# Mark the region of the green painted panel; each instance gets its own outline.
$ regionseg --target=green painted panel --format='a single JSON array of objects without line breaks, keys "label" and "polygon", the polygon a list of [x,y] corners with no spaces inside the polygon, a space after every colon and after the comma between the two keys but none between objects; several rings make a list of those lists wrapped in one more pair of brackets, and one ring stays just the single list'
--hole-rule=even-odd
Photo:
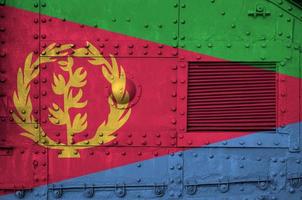
[{"label": "green painted panel", "polygon": [[279,72],[295,76],[299,76],[299,45],[294,40],[295,31],[294,24],[296,17],[285,11],[274,4],[267,1],[259,0],[252,1],[248,0],[233,1],[225,0],[208,0],[204,1],[196,0],[181,0],[180,21],[180,47],[213,56],[235,61],[271,61],[279,63]]},{"label": "green painted panel", "polygon": [[[87,25],[125,34],[170,45],[177,45],[178,27],[178,8],[177,4],[178,0],[148,0],[150,1],[142,0],[109,0],[93,0],[89,1],[75,0],[41,0],[40,10],[42,14],[44,14],[60,18]],[[36,11],[34,4],[30,1],[18,1],[14,0],[8,2],[9,5],[33,11]]]},{"label": "green painted panel", "polygon": [[[299,52],[301,48],[301,22],[302,10],[286,1],[282,0],[231,0],[147,0],[96,0],[92,1],[72,0],[40,0],[40,13],[52,16],[124,34],[173,46],[177,45],[181,48],[229,60],[238,61],[274,61],[280,63],[279,72],[294,76],[299,77]],[[6,4],[35,12],[39,10],[35,1],[9,0]]]}]

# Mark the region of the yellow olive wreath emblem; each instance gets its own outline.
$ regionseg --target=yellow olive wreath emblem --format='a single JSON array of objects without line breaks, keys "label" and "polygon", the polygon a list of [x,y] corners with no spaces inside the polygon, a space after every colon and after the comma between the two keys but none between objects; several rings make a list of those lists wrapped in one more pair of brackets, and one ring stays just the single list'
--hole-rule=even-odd
[{"label": "yellow olive wreath emblem", "polygon": [[[81,48],[73,49],[71,54],[69,51],[75,46],[71,44],[57,45],[54,43],[45,48],[40,57],[33,61],[33,52],[27,56],[23,69],[20,67],[17,74],[17,87],[13,94],[13,100],[16,110],[12,115],[15,122],[25,131],[21,135],[30,139],[42,146],[48,148],[61,150],[59,156],[62,158],[80,157],[78,150],[100,145],[110,142],[116,137],[114,133],[126,123],[131,113],[131,108],[128,108],[129,98],[129,94],[126,89],[126,75],[122,66],[119,66],[114,56],[110,55],[110,61],[106,60],[96,47],[94,47],[91,43],[87,42],[86,48]],[[86,80],[87,72],[81,67],[74,69],[74,58],[82,56],[89,58],[88,62],[94,66],[99,67],[100,71],[105,78],[111,85],[113,91],[118,88],[119,93],[113,92],[108,98],[108,102],[110,110],[106,120],[99,125],[93,137],[84,141],[74,142],[73,137],[77,134],[83,132],[87,127],[87,112],[83,115],[79,113],[72,119],[69,113],[69,108],[83,108],[87,105],[87,101],[82,101],[83,92],[82,89],[86,84]],[[53,79],[52,90],[57,95],[62,96],[64,104],[62,108],[55,102],[49,110],[49,121],[54,124],[60,126],[66,126],[66,135],[67,143],[63,144],[50,138],[39,124],[38,120],[32,114],[33,108],[30,96],[30,84],[40,73],[39,65],[49,63],[56,62],[58,57],[67,58],[57,62],[64,73],[68,74],[68,80],[66,80],[62,74],[53,74]],[[77,94],[73,95],[76,89]]]}]

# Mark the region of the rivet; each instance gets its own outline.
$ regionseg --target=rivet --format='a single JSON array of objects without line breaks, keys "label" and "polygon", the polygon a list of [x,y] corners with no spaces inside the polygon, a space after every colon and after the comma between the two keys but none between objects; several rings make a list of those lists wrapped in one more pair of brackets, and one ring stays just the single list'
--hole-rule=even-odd
[{"label": "rivet", "polygon": [[293,149],[295,150],[299,150],[299,146],[296,144],[295,143]]},{"label": "rivet", "polygon": [[172,138],[176,138],[176,133],[171,133],[170,136]]},{"label": "rivet", "polygon": [[171,81],[171,83],[175,83],[173,84],[177,83],[177,79],[176,78],[172,78]]},{"label": "rivet", "polygon": [[171,68],[172,70],[176,70],[177,69],[177,65],[173,65]]},{"label": "rivet", "polygon": [[290,186],[289,191],[290,193],[294,193],[295,191],[295,189],[291,187]]}]

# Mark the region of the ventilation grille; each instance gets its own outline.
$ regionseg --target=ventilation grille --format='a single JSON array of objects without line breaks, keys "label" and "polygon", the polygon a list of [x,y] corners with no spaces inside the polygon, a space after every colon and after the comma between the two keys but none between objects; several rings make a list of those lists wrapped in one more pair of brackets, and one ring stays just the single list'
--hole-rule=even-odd
[{"label": "ventilation grille", "polygon": [[209,63],[194,62],[189,63],[188,80],[188,100],[187,105],[188,109],[187,120],[187,132],[210,131],[264,131],[276,129],[276,73],[274,73],[276,68],[275,64],[271,63]]}]

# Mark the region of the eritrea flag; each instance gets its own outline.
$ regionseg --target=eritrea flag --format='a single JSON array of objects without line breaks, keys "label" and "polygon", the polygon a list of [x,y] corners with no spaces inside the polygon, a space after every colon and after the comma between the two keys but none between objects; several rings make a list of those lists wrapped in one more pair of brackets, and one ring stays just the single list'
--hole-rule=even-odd
[{"label": "eritrea flag", "polygon": [[202,0],[94,0],[90,1],[70,0],[7,0],[1,2],[0,13],[0,101],[0,199],[206,199],[301,199],[302,162],[301,89],[301,48],[302,36],[301,4],[287,1]]}]

